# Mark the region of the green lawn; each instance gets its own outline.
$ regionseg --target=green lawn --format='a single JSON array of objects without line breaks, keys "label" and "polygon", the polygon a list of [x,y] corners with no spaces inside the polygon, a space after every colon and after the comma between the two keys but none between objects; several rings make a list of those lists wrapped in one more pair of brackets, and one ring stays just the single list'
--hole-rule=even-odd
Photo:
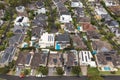
[{"label": "green lawn", "polygon": [[120,70],[119,68],[117,72],[115,72],[115,74],[110,73],[112,72],[104,71],[100,71],[100,74],[103,75],[120,75]]},{"label": "green lawn", "polygon": [[99,72],[97,68],[94,68],[88,67],[88,73],[86,74],[91,75],[99,75]]}]

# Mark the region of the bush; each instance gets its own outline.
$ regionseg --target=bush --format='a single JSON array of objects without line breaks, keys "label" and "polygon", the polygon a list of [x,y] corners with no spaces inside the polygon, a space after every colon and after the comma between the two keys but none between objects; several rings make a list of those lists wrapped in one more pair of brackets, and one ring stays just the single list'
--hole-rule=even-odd
[{"label": "bush", "polygon": [[57,67],[56,70],[58,75],[63,75],[64,73],[64,71],[62,67]]},{"label": "bush", "polygon": [[72,73],[78,75],[79,75],[79,74],[81,70],[80,71],[80,66],[75,66],[73,67],[72,68]]}]

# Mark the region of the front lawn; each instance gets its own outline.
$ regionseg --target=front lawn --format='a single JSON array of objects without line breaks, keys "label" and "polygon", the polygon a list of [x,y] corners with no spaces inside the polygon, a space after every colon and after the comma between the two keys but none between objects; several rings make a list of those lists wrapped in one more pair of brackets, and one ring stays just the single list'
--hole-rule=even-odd
[{"label": "front lawn", "polygon": [[94,75],[99,75],[99,72],[97,68],[88,67],[88,73],[87,74],[91,76]]}]

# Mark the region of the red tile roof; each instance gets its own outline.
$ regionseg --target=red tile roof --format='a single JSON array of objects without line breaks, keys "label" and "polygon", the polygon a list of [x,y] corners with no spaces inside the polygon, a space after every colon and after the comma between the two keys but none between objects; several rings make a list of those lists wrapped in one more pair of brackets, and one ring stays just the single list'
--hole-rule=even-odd
[{"label": "red tile roof", "polygon": [[92,24],[88,23],[82,23],[83,30],[86,31],[95,31],[96,29]]}]

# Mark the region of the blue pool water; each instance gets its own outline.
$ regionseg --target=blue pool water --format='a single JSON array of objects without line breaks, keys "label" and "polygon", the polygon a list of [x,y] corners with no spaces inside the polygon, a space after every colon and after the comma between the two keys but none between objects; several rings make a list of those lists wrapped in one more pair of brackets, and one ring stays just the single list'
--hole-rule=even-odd
[{"label": "blue pool water", "polygon": [[81,28],[79,25],[77,28],[80,32]]},{"label": "blue pool water", "polygon": [[105,72],[106,71],[110,71],[111,70],[110,67],[104,67]]},{"label": "blue pool water", "polygon": [[60,45],[56,43],[56,50],[60,50]]},{"label": "blue pool water", "polygon": [[97,54],[97,52],[98,51],[94,50],[92,52],[93,55]]}]

